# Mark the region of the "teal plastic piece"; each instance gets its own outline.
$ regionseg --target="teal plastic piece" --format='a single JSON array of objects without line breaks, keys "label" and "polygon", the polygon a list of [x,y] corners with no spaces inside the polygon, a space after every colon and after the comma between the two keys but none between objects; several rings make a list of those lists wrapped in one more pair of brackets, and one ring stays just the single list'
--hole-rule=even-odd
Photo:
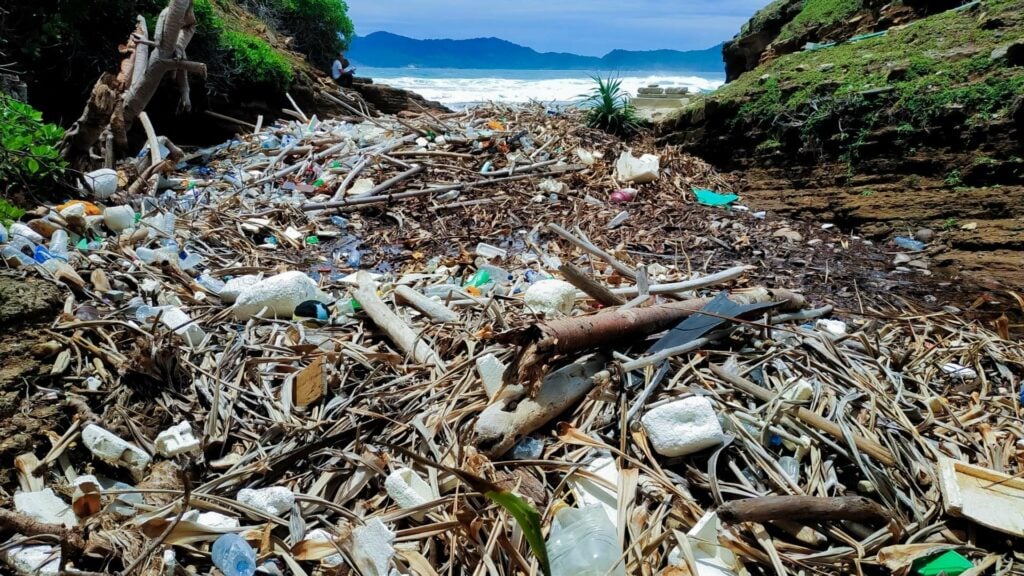
[{"label": "teal plastic piece", "polygon": [[692,188],[698,203],[709,206],[728,206],[740,198],[734,194],[721,194],[708,189],[696,188]]}]

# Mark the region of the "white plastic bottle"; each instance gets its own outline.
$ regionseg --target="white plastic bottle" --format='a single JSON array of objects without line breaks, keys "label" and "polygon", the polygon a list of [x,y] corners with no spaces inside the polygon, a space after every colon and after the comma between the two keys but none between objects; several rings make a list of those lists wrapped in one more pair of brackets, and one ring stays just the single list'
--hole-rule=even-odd
[{"label": "white plastic bottle", "polygon": [[594,505],[583,508],[563,508],[556,513],[553,527],[548,539],[547,548],[552,576],[625,576],[625,568],[620,559],[622,555],[615,526],[611,523],[602,506]]}]

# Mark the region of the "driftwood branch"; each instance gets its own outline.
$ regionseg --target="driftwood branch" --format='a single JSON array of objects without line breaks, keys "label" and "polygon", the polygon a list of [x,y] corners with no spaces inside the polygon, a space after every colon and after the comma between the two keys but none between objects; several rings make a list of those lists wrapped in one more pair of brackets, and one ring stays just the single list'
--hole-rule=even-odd
[{"label": "driftwood branch", "polygon": [[722,521],[730,523],[745,522],[767,522],[776,520],[821,522],[833,520],[842,520],[865,521],[879,519],[889,521],[893,520],[893,515],[876,502],[860,496],[838,497],[820,497],[797,495],[765,496],[728,502],[719,507],[717,511],[718,516]]},{"label": "driftwood branch", "polygon": [[558,269],[568,282],[597,301],[606,306],[618,306],[624,304],[626,301],[612,293],[607,287],[593,279],[591,276],[571,264],[564,264]]},{"label": "driftwood branch", "polygon": [[416,290],[408,286],[402,285],[395,288],[395,296],[397,300],[408,305],[429,317],[433,322],[440,323],[457,322],[459,319],[459,315],[441,303],[424,295]]},{"label": "driftwood branch", "polygon": [[358,275],[359,286],[353,295],[373,322],[384,331],[400,350],[412,356],[415,361],[425,364],[432,364],[436,369],[445,370],[445,364],[438,353],[434,350],[381,300],[376,291],[376,286],[365,271],[360,271]]}]

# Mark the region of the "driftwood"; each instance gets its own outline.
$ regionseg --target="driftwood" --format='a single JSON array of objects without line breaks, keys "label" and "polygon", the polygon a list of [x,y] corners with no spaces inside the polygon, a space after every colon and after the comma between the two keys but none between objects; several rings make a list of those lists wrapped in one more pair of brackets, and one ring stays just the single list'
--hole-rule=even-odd
[{"label": "driftwood", "polygon": [[616,306],[624,304],[625,300],[614,294],[606,287],[578,268],[570,264],[563,264],[559,270],[568,282],[605,306]]},{"label": "driftwood", "polygon": [[169,0],[168,6],[161,12],[157,22],[154,41],[150,41],[145,21],[140,15],[135,31],[122,51],[127,54],[121,65],[119,75],[104,74],[96,84],[81,117],[65,134],[60,147],[61,152],[75,170],[86,170],[91,164],[90,151],[106,133],[109,146],[123,149],[127,145],[126,131],[152,99],[166,74],[172,72],[179,90],[179,111],[191,110],[188,74],[196,74],[205,78],[206,64],[187,60],[186,49],[195,33],[196,21],[191,0]]},{"label": "driftwood", "polygon": [[427,316],[434,322],[440,323],[455,322],[459,320],[459,315],[441,303],[426,296],[414,289],[410,287],[402,285],[395,288],[395,293],[396,299],[414,308]]},{"label": "driftwood", "polygon": [[730,523],[745,522],[765,522],[778,520],[823,522],[833,520],[843,520],[864,521],[880,519],[892,521],[892,515],[879,504],[864,497],[856,496],[830,498],[798,495],[766,496],[726,502],[716,510],[721,521]]},{"label": "driftwood", "polygon": [[368,315],[378,327],[385,331],[398,348],[410,355],[415,361],[425,364],[432,364],[437,370],[445,370],[445,364],[438,353],[434,350],[381,300],[377,294],[375,285],[366,272],[359,272],[358,277],[359,286],[353,295]]},{"label": "driftwood", "polygon": [[[578,352],[642,338],[669,328],[706,306],[713,298],[703,297],[663,305],[623,310],[615,309],[588,316],[568,318],[533,324],[524,330],[502,335],[500,339],[517,343],[520,348],[513,362],[506,371],[505,379],[535,383],[543,376],[546,362],[554,356]],[[735,301],[743,303],[772,302],[785,302],[783,309],[799,309],[805,302],[800,295],[784,290],[772,290],[757,288],[737,292],[732,296]]]}]

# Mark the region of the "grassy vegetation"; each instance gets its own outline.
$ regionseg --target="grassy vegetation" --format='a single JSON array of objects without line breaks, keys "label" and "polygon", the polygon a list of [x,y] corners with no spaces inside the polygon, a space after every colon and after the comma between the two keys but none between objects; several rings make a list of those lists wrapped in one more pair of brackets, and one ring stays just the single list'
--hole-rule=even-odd
[{"label": "grassy vegetation", "polygon": [[347,6],[343,0],[273,0],[270,4],[280,23],[280,27],[295,36],[295,47],[316,65],[325,66],[331,62],[339,51],[347,47],[347,42],[354,36],[354,27],[347,14]]},{"label": "grassy vegetation", "polygon": [[264,39],[249,32],[237,20],[224,16],[212,0],[194,0],[194,9],[198,23],[196,36],[192,42],[210,56],[206,60],[213,69],[210,76],[221,85],[214,84],[218,91],[225,91],[230,86],[254,86],[282,90],[287,89],[293,79],[292,63]]},{"label": "grassy vegetation", "polygon": [[[883,125],[895,126],[900,138],[912,139],[915,133],[929,129],[953,109],[962,110],[973,123],[984,123],[1003,114],[1017,95],[1024,94],[1024,69],[989,59],[992,49],[1013,39],[1004,29],[987,30],[979,26],[977,13],[946,12],[921,19],[888,35],[824,49],[791,53],[745,74],[712,95],[711,99],[738,111],[731,123],[738,130],[760,129],[764,134],[762,142],[786,141],[784,135],[798,125],[803,138],[845,141],[849,160],[856,160],[856,149],[867,131]],[[801,17],[829,19],[836,14],[849,14],[859,2],[830,0],[807,0]],[[1024,0],[988,0],[985,10],[992,16],[1014,22],[1024,10]],[[848,123],[836,122],[838,116],[854,120]],[[823,11],[829,4],[835,12]],[[886,90],[872,94],[873,88]]]},{"label": "grassy vegetation", "polygon": [[810,30],[822,26],[826,26],[847,20],[857,12],[863,5],[861,0],[805,0],[802,9],[793,20],[786,24],[780,33],[780,39],[784,40],[793,37],[798,37]]}]

